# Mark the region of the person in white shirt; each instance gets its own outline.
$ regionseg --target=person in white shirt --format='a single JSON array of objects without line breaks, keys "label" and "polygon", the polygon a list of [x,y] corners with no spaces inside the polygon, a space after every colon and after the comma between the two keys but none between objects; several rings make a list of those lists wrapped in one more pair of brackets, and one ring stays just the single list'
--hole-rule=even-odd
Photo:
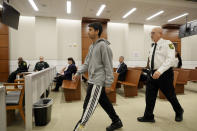
[{"label": "person in white shirt", "polygon": [[151,37],[154,43],[151,48],[149,54],[149,65],[150,69],[149,76],[147,81],[146,94],[146,106],[144,114],[142,117],[138,117],[137,120],[140,122],[155,122],[154,115],[153,113],[157,96],[159,88],[161,90],[171,104],[175,112],[175,121],[179,122],[183,120],[183,114],[184,110],[183,109],[179,103],[174,90],[173,81],[174,75],[172,67],[174,66],[175,58],[175,49],[173,44],[171,41],[162,39],[162,32],[163,32],[161,28],[158,27],[153,29],[151,33]]}]

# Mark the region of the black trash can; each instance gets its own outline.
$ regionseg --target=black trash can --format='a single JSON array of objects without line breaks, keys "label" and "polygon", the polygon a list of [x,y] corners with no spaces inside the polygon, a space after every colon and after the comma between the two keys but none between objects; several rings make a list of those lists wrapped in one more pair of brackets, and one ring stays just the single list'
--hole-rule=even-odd
[{"label": "black trash can", "polygon": [[34,107],[34,109],[35,125],[38,126],[42,126],[46,125],[50,122],[51,118],[51,114],[52,108],[53,100],[49,98],[45,98],[43,99],[42,99],[35,103],[33,109]]}]

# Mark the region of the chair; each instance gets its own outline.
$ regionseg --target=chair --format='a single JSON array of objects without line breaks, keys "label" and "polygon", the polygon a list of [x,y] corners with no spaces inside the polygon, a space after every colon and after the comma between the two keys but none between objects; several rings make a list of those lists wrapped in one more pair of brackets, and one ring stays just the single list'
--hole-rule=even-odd
[{"label": "chair", "polygon": [[114,72],[114,80],[110,88],[111,92],[107,93],[107,95],[111,103],[116,103],[116,85],[118,80],[118,76],[119,74]]},{"label": "chair", "polygon": [[[13,89],[6,89],[6,110],[14,110],[18,109],[22,118],[25,124],[25,115],[23,109],[23,104],[25,85],[24,83],[5,83],[4,86],[6,87],[11,86],[15,88]],[[20,85],[23,88],[19,88]]]}]

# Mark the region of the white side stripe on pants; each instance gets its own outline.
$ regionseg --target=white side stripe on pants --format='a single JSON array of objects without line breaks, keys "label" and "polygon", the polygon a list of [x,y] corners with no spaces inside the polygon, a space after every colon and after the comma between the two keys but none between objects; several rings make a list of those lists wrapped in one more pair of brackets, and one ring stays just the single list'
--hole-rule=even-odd
[{"label": "white side stripe on pants", "polygon": [[94,84],[91,92],[91,95],[87,106],[85,110],[85,112],[82,118],[81,124],[84,125],[85,125],[85,124],[93,113],[98,103],[101,93],[103,87],[101,86],[95,85]]}]

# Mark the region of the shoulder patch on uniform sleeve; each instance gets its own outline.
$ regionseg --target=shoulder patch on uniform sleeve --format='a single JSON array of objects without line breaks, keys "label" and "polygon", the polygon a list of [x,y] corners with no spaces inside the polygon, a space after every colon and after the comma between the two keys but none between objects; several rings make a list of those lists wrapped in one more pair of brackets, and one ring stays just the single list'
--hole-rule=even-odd
[{"label": "shoulder patch on uniform sleeve", "polygon": [[171,43],[170,42],[169,47],[170,49],[174,49],[174,45]]},{"label": "shoulder patch on uniform sleeve", "polygon": [[25,61],[23,64],[26,65]]}]

